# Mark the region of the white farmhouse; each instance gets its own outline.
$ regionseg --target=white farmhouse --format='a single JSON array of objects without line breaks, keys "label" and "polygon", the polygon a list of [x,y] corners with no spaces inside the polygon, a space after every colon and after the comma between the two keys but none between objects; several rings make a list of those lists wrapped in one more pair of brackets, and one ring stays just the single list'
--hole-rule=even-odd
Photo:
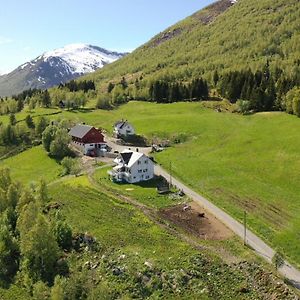
[{"label": "white farmhouse", "polygon": [[122,182],[135,183],[152,179],[154,176],[154,163],[149,157],[142,153],[136,152],[129,150],[123,150],[120,154],[115,160],[116,166],[109,173],[114,181],[118,182]]},{"label": "white farmhouse", "polygon": [[122,120],[117,122],[114,124],[114,133],[116,137],[124,136],[128,136],[133,135],[135,134],[135,130],[133,126],[126,120]]}]

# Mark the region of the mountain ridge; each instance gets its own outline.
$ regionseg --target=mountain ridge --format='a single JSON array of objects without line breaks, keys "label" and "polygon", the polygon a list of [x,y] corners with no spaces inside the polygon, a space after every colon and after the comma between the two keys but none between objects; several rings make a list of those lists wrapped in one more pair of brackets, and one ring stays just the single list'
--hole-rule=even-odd
[{"label": "mountain ridge", "polygon": [[32,60],[21,65],[11,72],[0,76],[0,96],[8,96],[19,93],[27,89],[32,89],[36,88],[41,89],[46,89],[59,84],[64,83],[70,80],[75,79],[84,74],[90,73],[104,66],[117,60],[127,54],[110,51],[100,47],[86,44],[72,44],[50,51],[46,52]]},{"label": "mountain ridge", "polygon": [[267,61],[270,63],[270,68],[273,73],[278,66],[288,75],[299,73],[300,64],[299,62],[300,50],[298,46],[300,41],[300,28],[298,20],[300,16],[300,2],[295,0],[279,0],[275,2],[271,0],[240,0],[235,2],[228,0],[220,0],[193,14],[187,18],[171,26],[134,51],[129,55],[114,64],[87,76],[104,87],[110,81],[117,83],[123,75],[133,82],[142,76],[145,81],[152,81],[157,79],[168,80],[176,79],[184,81],[194,77],[204,76],[207,80],[212,80],[213,75],[216,70],[221,74],[226,72],[250,69],[254,72],[263,68]]}]

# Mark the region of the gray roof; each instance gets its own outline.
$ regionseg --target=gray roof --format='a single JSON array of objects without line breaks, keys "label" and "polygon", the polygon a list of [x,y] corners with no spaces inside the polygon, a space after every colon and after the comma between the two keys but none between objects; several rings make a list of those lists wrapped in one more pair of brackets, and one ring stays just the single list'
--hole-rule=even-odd
[{"label": "gray roof", "polygon": [[129,124],[130,123],[126,120],[120,120],[122,121],[118,121],[114,124],[115,128],[117,126],[119,126],[121,130],[125,125]]},{"label": "gray roof", "polygon": [[124,152],[120,154],[123,160],[124,164],[128,165],[133,153],[134,152]]},{"label": "gray roof", "polygon": [[78,124],[80,125],[77,125],[70,130],[69,135],[75,137],[79,138],[83,138],[93,127],[88,125],[84,125]]}]

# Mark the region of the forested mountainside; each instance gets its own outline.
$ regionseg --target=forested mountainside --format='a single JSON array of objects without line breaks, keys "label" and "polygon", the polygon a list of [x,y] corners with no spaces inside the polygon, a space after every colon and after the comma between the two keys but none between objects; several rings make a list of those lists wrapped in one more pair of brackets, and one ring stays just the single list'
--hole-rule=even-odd
[{"label": "forested mountainside", "polygon": [[262,68],[268,59],[272,70],[277,67],[282,69],[289,74],[299,73],[300,55],[300,26],[299,22],[300,12],[300,3],[296,0],[242,0],[235,2],[227,0],[221,0],[196,13],[159,34],[150,41],[123,59],[91,75],[96,81],[107,80],[112,80],[121,76],[139,77],[142,73],[146,78],[167,78],[186,79],[201,74],[210,79],[215,71],[222,73],[234,70],[251,69],[255,71]]}]

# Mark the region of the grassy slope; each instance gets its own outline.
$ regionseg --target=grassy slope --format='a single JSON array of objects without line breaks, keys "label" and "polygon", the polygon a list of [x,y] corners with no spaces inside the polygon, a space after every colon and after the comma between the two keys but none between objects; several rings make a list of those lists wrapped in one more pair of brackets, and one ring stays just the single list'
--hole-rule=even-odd
[{"label": "grassy slope", "polygon": [[[154,266],[167,272],[171,271],[175,274],[181,270],[188,270],[193,267],[188,259],[197,256],[197,251],[190,246],[165,231],[132,206],[122,202],[94,189],[85,176],[74,179],[70,179],[60,184],[53,185],[49,188],[53,201],[58,201],[63,204],[63,212],[74,229],[79,232],[88,232],[95,236],[100,243],[102,248],[112,252],[113,256],[117,255],[115,259],[121,254],[125,254],[125,262],[126,270],[133,278],[138,271],[144,268],[145,261],[151,262]],[[185,289],[178,294],[168,294],[167,289],[162,292],[164,299],[196,299],[214,299],[226,294],[226,299],[232,297],[236,299],[249,299],[259,297],[253,290],[245,297],[237,292],[238,287],[245,283],[243,276],[230,267],[220,264],[220,259],[209,251],[202,248],[201,253],[208,258],[204,268],[204,272],[210,271],[212,279],[207,276],[197,279],[197,288],[193,287]],[[112,289],[120,291],[124,295],[130,286],[130,282],[109,276],[103,278],[108,279]],[[231,241],[239,255],[249,255],[249,252],[242,248],[241,244]],[[209,286],[210,296],[209,298],[206,291],[202,291],[205,286]],[[154,300],[160,295],[161,291],[157,290],[156,296],[152,295]],[[63,189],[64,197],[60,196]]]},{"label": "grassy slope", "polygon": [[[138,77],[143,73],[144,79],[163,76],[188,79],[192,76],[203,74],[208,78],[216,70],[225,71],[250,67],[254,69],[260,68],[269,60],[272,67],[279,66],[289,72],[299,71],[299,65],[298,61],[300,53],[298,45],[300,40],[299,30],[300,4],[298,0],[239,0],[238,3],[219,15],[216,19],[207,25],[203,25],[203,17],[214,15],[215,8],[210,8],[199,12],[154,37],[151,41],[124,58],[88,76],[98,82],[120,80],[121,76],[125,76],[129,78]],[[165,34],[173,37],[161,43],[160,42]],[[178,30],[182,33],[173,35]]]},{"label": "grassy slope", "polygon": [[185,202],[188,199],[172,199],[167,195],[158,195],[156,188],[158,182],[154,180],[149,181],[134,185],[125,183],[119,184],[113,183],[108,176],[107,171],[111,169],[111,166],[106,168],[100,169],[95,172],[95,178],[100,185],[115,193],[120,193],[123,195],[136,199],[140,203],[147,205],[148,207],[161,209],[161,208],[170,206]]},{"label": "grassy slope", "polygon": [[[174,148],[170,148],[156,157],[168,169],[170,159],[173,163],[173,172],[185,182],[220,206],[240,220],[244,209],[248,210],[250,226],[270,243],[283,249],[286,254],[300,265],[299,237],[298,235],[300,206],[299,193],[299,177],[300,161],[299,121],[296,117],[279,113],[259,114],[252,116],[244,116],[219,113],[203,108],[202,103],[179,103],[166,105],[138,102],[131,102],[116,110],[110,111],[97,110],[88,113],[80,112],[64,112],[59,115],[79,121],[84,121],[111,131],[113,122],[121,118],[127,118],[133,123],[139,133],[144,134],[150,138],[154,136],[169,137],[182,134],[187,138],[187,142]],[[27,178],[28,172],[24,177],[18,169],[19,177]]]},{"label": "grassy slope", "polygon": [[13,178],[23,183],[38,182],[41,178],[48,182],[52,181],[58,177],[62,170],[61,166],[54,160],[50,158],[45,151],[42,146],[38,146],[23,152],[17,155],[0,162],[0,167],[7,167],[11,169],[11,173]]},{"label": "grassy slope", "polygon": [[187,142],[157,155],[157,159],[168,168],[170,159],[173,163],[173,172],[184,181],[241,220],[244,208],[249,212],[249,223],[252,228],[263,236],[268,242],[280,247],[296,262],[300,264],[299,238],[298,234],[300,206],[299,193],[299,180],[298,171],[300,167],[299,149],[300,145],[299,134],[299,120],[295,117],[280,113],[260,114],[245,117],[238,115],[217,113],[203,108],[202,104],[187,103],[180,103],[168,105],[159,105],[147,103],[133,102],[111,112],[96,111],[90,114],[77,114],[78,118],[110,130],[112,122],[121,117],[127,118],[133,122],[138,132],[146,135],[150,138],[154,136],[168,137],[181,134],[189,138]]}]

